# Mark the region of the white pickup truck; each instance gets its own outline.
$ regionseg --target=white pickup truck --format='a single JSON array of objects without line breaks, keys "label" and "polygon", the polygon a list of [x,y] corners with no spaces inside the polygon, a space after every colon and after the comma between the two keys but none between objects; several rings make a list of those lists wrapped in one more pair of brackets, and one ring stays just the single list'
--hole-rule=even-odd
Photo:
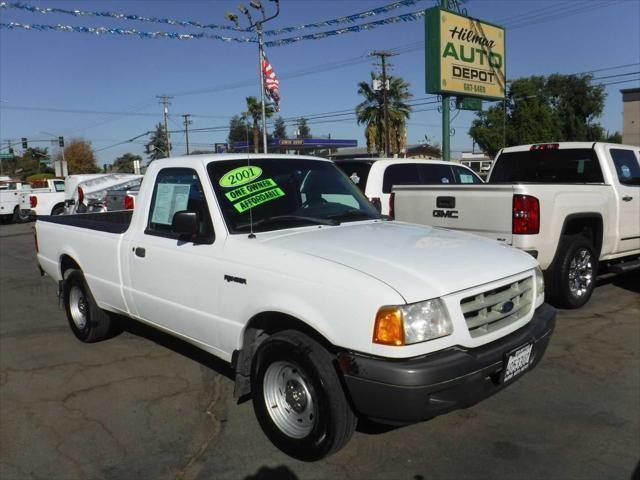
[{"label": "white pickup truck", "polygon": [[312,157],[276,155],[203,155],[153,161],[145,175],[134,210],[38,218],[35,226],[38,263],[58,283],[71,330],[82,342],[106,339],[114,325],[113,314],[128,316],[168,332],[232,364],[236,374],[236,397],[251,395],[258,422],[271,441],[290,456],[314,461],[340,449],[350,439],[359,415],[394,424],[411,423],[471,405],[502,389],[538,363],[544,354],[554,326],[556,310],[544,303],[544,280],[534,258],[516,249],[462,233],[384,220],[354,184],[330,161]]},{"label": "white pickup truck", "polygon": [[36,188],[20,195],[20,219],[24,221],[37,216],[59,215],[64,213],[65,189],[65,181],[61,179],[48,179],[46,182],[47,186],[43,188]]},{"label": "white pickup truck", "polygon": [[5,221],[10,221],[19,222],[24,220],[20,211],[20,201],[21,195],[32,190],[31,185],[27,183],[18,181],[3,181],[0,185],[0,220]]},{"label": "white pickup truck", "polygon": [[609,271],[620,272],[640,268],[640,148],[632,146],[588,142],[566,142],[562,143],[528,145],[506,148],[498,154],[486,185],[465,186],[399,186],[394,189],[395,216],[398,220],[465,231],[503,242],[524,250],[536,257],[545,273],[548,299],[556,306],[574,308],[584,305],[591,296],[600,263],[607,264]]}]

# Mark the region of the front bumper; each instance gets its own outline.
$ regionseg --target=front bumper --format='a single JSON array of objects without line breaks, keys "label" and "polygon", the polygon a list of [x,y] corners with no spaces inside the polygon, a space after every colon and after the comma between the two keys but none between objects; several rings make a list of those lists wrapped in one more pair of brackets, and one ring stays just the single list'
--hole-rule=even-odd
[{"label": "front bumper", "polygon": [[355,408],[361,415],[383,422],[395,424],[406,424],[428,419],[456,409],[469,407],[499,391],[510,383],[500,384],[500,374],[504,366],[506,354],[527,343],[533,343],[533,350],[528,371],[535,367],[542,357],[548,345],[555,324],[556,310],[544,303],[536,310],[532,319],[527,325],[505,337],[474,349],[455,347],[423,356],[402,360],[376,358],[350,352],[339,354],[339,361],[347,388]]}]

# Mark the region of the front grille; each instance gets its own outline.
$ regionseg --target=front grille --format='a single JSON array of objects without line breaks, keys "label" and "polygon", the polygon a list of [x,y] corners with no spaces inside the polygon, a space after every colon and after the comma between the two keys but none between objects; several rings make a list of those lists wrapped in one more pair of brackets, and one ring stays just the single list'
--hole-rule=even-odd
[{"label": "front grille", "polygon": [[461,308],[471,336],[476,337],[489,333],[519,320],[529,312],[533,301],[533,276],[523,279],[461,300]]}]

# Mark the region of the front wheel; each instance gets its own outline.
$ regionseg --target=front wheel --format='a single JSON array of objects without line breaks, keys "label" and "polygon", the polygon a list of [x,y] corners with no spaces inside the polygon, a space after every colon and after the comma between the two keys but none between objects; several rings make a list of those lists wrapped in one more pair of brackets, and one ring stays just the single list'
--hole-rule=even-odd
[{"label": "front wheel", "polygon": [[595,287],[595,280],[598,270],[598,256],[590,239],[582,235],[563,237],[560,247],[560,254],[556,266],[554,266],[553,291],[552,299],[556,306],[573,309],[578,308],[587,303],[591,296]]},{"label": "front wheel", "polygon": [[346,398],[330,355],[320,344],[298,331],[288,330],[271,336],[262,343],[256,352],[252,366],[251,383],[254,411],[263,431],[275,446],[292,457],[306,461],[318,460],[338,451],[348,442],[357,424],[357,420]]}]

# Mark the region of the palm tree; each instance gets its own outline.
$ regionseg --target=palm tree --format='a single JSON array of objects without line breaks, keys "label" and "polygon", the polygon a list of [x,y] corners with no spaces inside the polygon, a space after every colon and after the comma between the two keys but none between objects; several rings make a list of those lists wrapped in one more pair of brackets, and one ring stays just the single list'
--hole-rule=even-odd
[{"label": "palm tree", "polygon": [[[259,149],[261,129],[259,127],[262,116],[262,106],[260,101],[256,97],[250,96],[246,97],[247,109],[246,115],[253,119],[253,141],[254,153],[258,153]],[[268,103],[265,106],[265,114],[266,118],[270,118],[274,113],[274,107]]]},{"label": "palm tree", "polygon": [[[382,90],[374,90],[371,85],[374,81],[381,78],[371,71],[371,84],[364,82],[358,83],[358,93],[364,97],[364,101],[356,106],[357,123],[366,125],[365,134],[367,141],[367,148],[370,153],[376,151],[380,153],[384,152],[385,136],[384,111],[384,94]],[[389,87],[387,94],[389,129],[389,154],[397,153],[405,146],[406,120],[410,118],[411,106],[406,103],[413,95],[409,91],[409,84],[399,77],[388,77]]]}]

